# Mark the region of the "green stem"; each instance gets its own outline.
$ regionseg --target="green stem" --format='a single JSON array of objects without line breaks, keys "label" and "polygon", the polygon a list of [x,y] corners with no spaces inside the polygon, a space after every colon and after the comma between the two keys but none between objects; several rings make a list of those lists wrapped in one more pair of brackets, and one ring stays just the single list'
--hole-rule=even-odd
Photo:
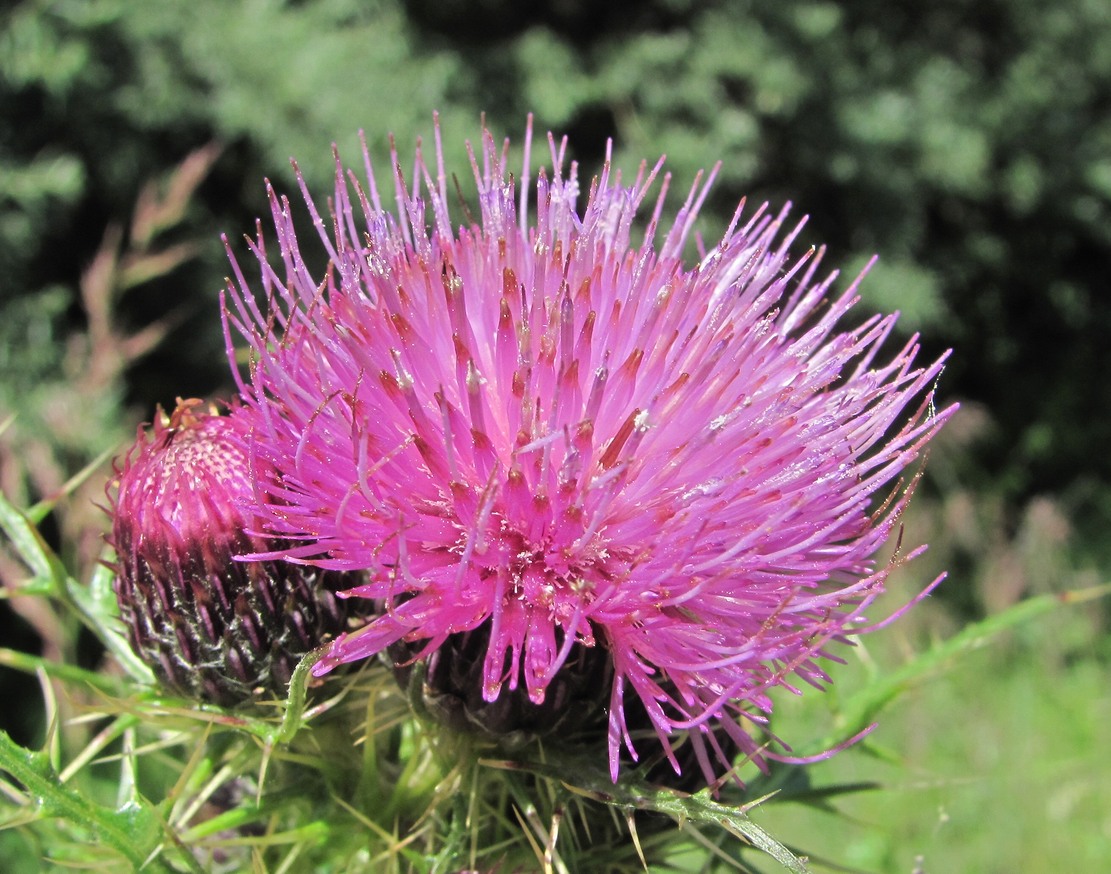
[{"label": "green stem", "polygon": [[92,672],[73,665],[51,661],[35,655],[17,650],[0,647],[0,665],[30,674],[34,674],[41,670],[49,677],[69,683],[84,684],[103,692],[115,695],[123,694],[120,682],[114,678]]},{"label": "green stem", "polygon": [[321,660],[331,647],[326,645],[307,654],[300,660],[291,677],[288,694],[281,724],[266,740],[270,745],[286,745],[293,739],[302,726],[307,698],[307,690],[312,667]]}]

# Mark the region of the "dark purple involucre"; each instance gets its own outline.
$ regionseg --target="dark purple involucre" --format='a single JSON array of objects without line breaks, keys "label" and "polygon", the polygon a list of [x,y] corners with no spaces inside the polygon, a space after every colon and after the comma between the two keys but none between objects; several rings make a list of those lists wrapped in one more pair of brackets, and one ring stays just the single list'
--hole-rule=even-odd
[{"label": "dark purple involucre", "polygon": [[[396,212],[383,206],[367,156],[365,184],[338,164],[330,217],[321,217],[300,184],[330,264],[314,276],[302,259],[288,201],[270,192],[277,249],[254,240],[266,312],[235,261],[227,321],[251,347],[251,375],[240,386],[260,471],[262,529],[289,545],[272,556],[331,570],[367,572],[367,582],[349,593],[376,602],[379,616],[336,641],[319,672],[396,647],[421,660],[475,632],[482,643],[478,692],[486,702],[521,694],[539,708],[581,648],[606,654],[610,770],[616,780],[622,747],[638,759],[625,711],[630,694],[639,700],[637,724],[650,724],[676,770],[675,740],[688,733],[699,768],[712,781],[737,749],[760,760],[773,688],[829,681],[819,664],[831,644],[866,629],[863,615],[882,590],[891,565],[873,559],[896,527],[910,494],[898,479],[954,410],[935,410],[932,387],[943,361],[917,366],[915,338],[882,359],[896,316],[856,317],[850,330],[836,327],[857,300],[856,283],[834,294],[834,274],[818,279],[819,251],[793,260],[787,251],[799,228],[783,231],[785,214],[737,212],[721,242],[689,264],[683,258],[710,181],[697,180],[668,231],[661,224],[669,178],[644,164],[629,184],[607,162],[581,209],[575,165],[565,166],[565,145],[549,138],[551,162],[535,182],[536,216],[529,217],[530,129],[518,188],[507,166],[508,149],[485,131],[480,155],[471,154],[480,215],[453,229],[439,132],[433,167],[418,153],[410,182],[392,153]],[[643,239],[631,241],[636,216],[645,217]],[[655,204],[643,205],[658,180]]]}]

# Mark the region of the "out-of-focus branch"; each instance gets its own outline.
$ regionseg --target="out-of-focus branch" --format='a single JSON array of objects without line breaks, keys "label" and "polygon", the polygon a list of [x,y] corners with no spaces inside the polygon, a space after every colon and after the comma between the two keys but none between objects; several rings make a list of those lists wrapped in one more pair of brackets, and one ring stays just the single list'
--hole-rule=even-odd
[{"label": "out-of-focus branch", "polygon": [[181,222],[197,188],[207,175],[223,148],[219,144],[210,143],[187,156],[162,186],[150,181],[140,190],[131,224],[127,247],[123,246],[123,230],[118,224],[109,224],[96,255],[82,275],[79,286],[81,299],[88,320],[86,360],[78,362],[82,389],[86,391],[102,390],[121,375],[133,361],[155,348],[183,317],[181,312],[173,312],[129,335],[122,332],[116,324],[115,309],[122,295],[131,289],[166,275],[197,254],[198,248],[194,242],[183,242],[156,249],[154,245],[157,235]]},{"label": "out-of-focus branch", "polygon": [[159,232],[180,223],[197,188],[207,176],[222,150],[222,144],[210,143],[189,154],[169,177],[162,197],[158,193],[158,185],[149,181],[142,189],[138,197],[131,227],[131,242],[137,250],[146,250]]},{"label": "out-of-focus branch", "polygon": [[[185,316],[184,310],[174,310],[138,328],[126,329],[119,322],[119,305],[125,294],[170,273],[196,255],[199,247],[190,240],[159,245],[159,236],[182,223],[193,197],[222,150],[215,142],[190,153],[164,180],[148,182],[140,191],[127,232],[123,223],[113,222],[106,227],[96,253],[75,284],[86,321],[84,330],[67,338],[61,379],[42,385],[33,406],[39,421],[27,428],[18,418],[0,442],[0,479],[7,493],[17,497],[27,487],[32,495],[55,498],[68,488],[74,490],[70,500],[57,503],[53,511],[60,538],[74,551],[73,566],[85,571],[97,560],[103,548],[102,532],[107,518],[95,507],[104,502],[103,479],[94,476],[74,487],[66,485],[72,470],[74,448],[86,444],[88,429],[114,424],[122,412],[116,409],[123,392],[123,375],[130,365],[156,348]],[[9,603],[43,638],[45,650],[53,653],[61,644],[61,630],[34,606],[43,603],[38,599],[15,598]],[[0,579],[10,585],[23,571],[14,557],[0,552]]]}]

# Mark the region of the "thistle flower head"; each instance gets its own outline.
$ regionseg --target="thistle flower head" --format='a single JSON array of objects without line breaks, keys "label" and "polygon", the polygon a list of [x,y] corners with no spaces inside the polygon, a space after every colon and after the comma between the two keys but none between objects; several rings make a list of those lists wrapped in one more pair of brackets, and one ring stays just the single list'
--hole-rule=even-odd
[{"label": "thistle flower head", "polygon": [[169,688],[190,696],[231,706],[249,699],[259,689],[282,693],[299,658],[320,644],[322,635],[339,632],[340,613],[333,594],[320,584],[321,573],[281,563],[235,560],[236,555],[272,549],[272,541],[250,533],[249,501],[253,487],[243,419],[236,415],[222,416],[199,409],[200,401],[185,401],[166,419],[160,416],[150,432],[142,429],[119,469],[113,504],[112,542],[117,553],[115,591],[132,646]]},{"label": "thistle flower head", "polygon": [[[336,162],[336,186],[326,221],[300,184],[330,263],[315,276],[303,260],[287,200],[269,192],[279,251],[271,255],[261,234],[251,244],[270,309],[262,311],[237,264],[227,321],[251,346],[252,374],[240,386],[254,431],[253,451],[270,473],[261,480],[263,529],[290,544],[274,557],[369,575],[350,595],[375,600],[380,614],[363,628],[338,638],[319,671],[403,644],[415,658],[427,658],[464,634],[481,630],[480,694],[485,703],[516,694],[541,707],[567,662],[584,649],[605,652],[610,765],[615,780],[622,748],[638,758],[624,703],[632,694],[676,770],[675,740],[689,734],[699,768],[712,780],[731,746],[757,758],[773,688],[828,681],[818,661],[858,626],[889,572],[873,558],[892,532],[909,495],[895,482],[952,411],[935,411],[931,387],[943,362],[918,366],[915,339],[882,359],[896,317],[875,316],[837,327],[856,301],[855,283],[834,294],[834,274],[817,279],[820,252],[792,260],[787,250],[800,228],[783,232],[785,213],[737,212],[720,243],[688,264],[683,257],[712,178],[695,182],[669,229],[661,230],[669,178],[645,164],[629,182],[607,162],[581,208],[575,166],[564,161],[566,143],[549,139],[551,162],[535,182],[535,217],[530,216],[530,130],[518,191],[502,147],[485,131],[480,155],[470,152],[480,212],[456,230],[451,222],[440,138],[432,167],[418,153],[410,182],[393,153],[396,213],[383,206],[367,156],[365,185]],[[634,219],[646,214],[643,236],[634,242]]]}]

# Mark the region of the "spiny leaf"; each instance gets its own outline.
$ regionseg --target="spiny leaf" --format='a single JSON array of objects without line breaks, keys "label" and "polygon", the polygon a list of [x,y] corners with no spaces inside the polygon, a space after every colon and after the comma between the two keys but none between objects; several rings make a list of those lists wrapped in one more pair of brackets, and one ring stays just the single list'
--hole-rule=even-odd
[{"label": "spiny leaf", "polygon": [[43,815],[61,817],[85,829],[101,843],[113,849],[130,862],[133,869],[158,872],[169,870],[154,856],[164,837],[160,819],[147,805],[138,803],[128,804],[116,812],[94,803],[59,781],[46,753],[29,750],[17,744],[4,732],[0,730],[0,767],[18,781]]},{"label": "spiny leaf", "polygon": [[54,594],[61,590],[64,586],[65,571],[61,563],[54,555],[30,520],[0,494],[0,526],[11,541],[21,559],[31,570],[36,580],[52,582]]}]

